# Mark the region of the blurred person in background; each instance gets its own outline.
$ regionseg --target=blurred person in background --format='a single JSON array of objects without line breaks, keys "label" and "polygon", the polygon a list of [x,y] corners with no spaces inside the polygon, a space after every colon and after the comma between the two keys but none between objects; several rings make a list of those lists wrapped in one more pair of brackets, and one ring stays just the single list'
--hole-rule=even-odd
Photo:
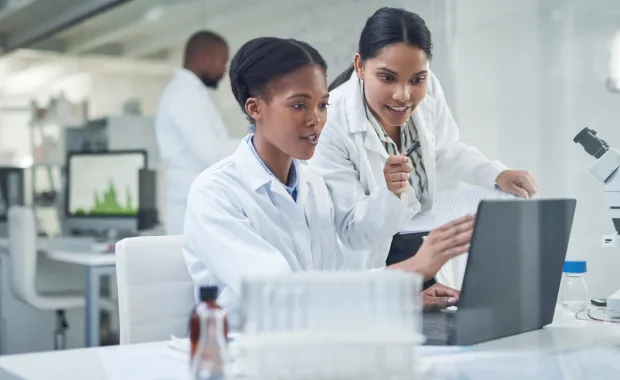
[{"label": "blurred person in background", "polygon": [[199,31],[189,38],[185,47],[183,67],[178,69],[162,94],[156,118],[156,132],[160,153],[165,169],[166,193],[165,228],[168,235],[182,235],[188,193],[191,183],[202,171],[234,151],[239,142],[229,138],[227,129],[213,101],[213,92],[226,73],[229,56],[228,44],[222,36],[210,31]]}]

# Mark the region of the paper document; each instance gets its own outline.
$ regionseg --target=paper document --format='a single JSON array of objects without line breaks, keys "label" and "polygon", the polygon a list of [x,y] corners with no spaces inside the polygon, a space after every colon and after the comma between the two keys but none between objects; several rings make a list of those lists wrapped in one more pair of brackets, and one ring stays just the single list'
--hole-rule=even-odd
[{"label": "paper document", "polygon": [[405,227],[402,232],[407,233],[427,232],[433,229],[460,217],[470,214],[476,214],[479,202],[484,199],[518,199],[517,197],[499,190],[479,187],[469,187],[460,189],[438,192],[435,194],[432,209],[418,213]]}]

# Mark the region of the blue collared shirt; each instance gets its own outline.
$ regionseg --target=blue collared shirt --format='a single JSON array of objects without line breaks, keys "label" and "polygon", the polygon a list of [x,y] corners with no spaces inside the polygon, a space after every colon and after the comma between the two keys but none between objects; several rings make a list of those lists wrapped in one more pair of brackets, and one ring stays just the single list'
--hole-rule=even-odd
[{"label": "blue collared shirt", "polygon": [[[298,174],[297,160],[293,159],[288,178],[288,182],[287,185],[282,184],[285,188],[288,193],[290,194],[294,201],[296,201],[298,181]],[[273,177],[277,179],[270,169],[266,166],[262,159],[259,156],[253,144],[253,138],[254,134],[250,133],[246,139],[246,141],[250,147],[252,151],[258,160],[267,172]],[[279,184],[281,182],[278,180]]]}]

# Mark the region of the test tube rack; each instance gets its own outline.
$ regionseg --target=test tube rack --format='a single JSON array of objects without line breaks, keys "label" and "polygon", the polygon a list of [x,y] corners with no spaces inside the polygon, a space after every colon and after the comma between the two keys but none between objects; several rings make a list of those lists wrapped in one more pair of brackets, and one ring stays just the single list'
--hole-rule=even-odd
[{"label": "test tube rack", "polygon": [[230,346],[236,369],[243,378],[276,380],[369,379],[413,378],[415,363],[415,347],[422,343],[421,322],[422,305],[419,294],[422,284],[420,275],[388,270],[368,272],[308,272],[266,277],[247,278],[243,281],[241,298],[242,332]]}]

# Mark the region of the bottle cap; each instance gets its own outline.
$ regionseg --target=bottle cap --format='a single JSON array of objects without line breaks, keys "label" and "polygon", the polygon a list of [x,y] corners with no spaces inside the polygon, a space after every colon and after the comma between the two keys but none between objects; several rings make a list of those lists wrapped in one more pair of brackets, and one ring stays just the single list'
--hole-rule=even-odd
[{"label": "bottle cap", "polygon": [[217,299],[218,293],[218,287],[216,286],[203,286],[201,287],[200,288],[200,297],[201,301],[213,301]]},{"label": "bottle cap", "polygon": [[587,272],[587,268],[586,261],[565,261],[563,269],[564,274],[565,273],[571,273],[580,274],[585,273]]}]

